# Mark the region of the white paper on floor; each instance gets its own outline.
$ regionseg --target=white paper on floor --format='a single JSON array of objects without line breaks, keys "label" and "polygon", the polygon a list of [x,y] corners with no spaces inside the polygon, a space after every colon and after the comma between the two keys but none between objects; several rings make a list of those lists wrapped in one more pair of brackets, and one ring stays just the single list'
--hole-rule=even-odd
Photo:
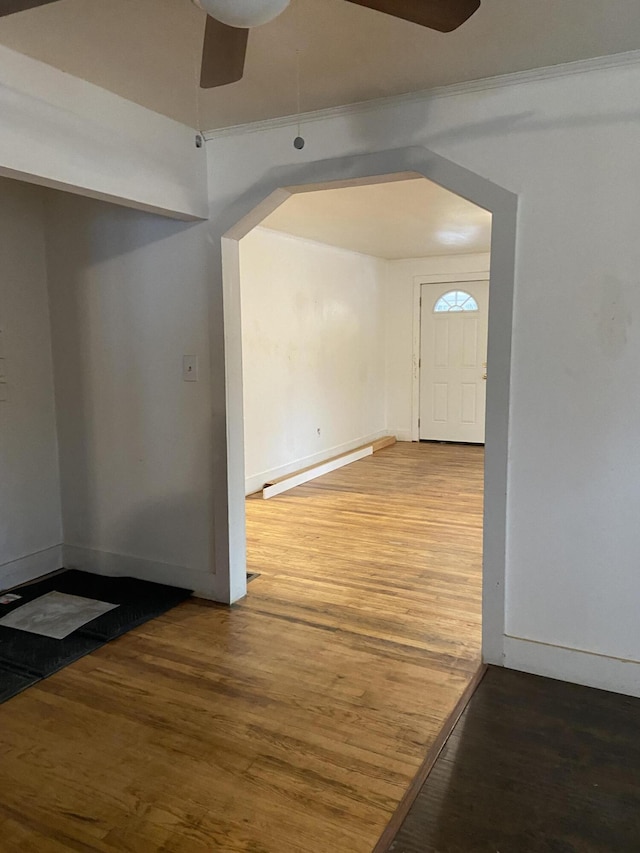
[{"label": "white paper on floor", "polygon": [[0,619],[0,626],[8,627],[56,639],[63,639],[76,630],[97,617],[119,606],[120,605],[53,591],[39,597],[15,609]]}]

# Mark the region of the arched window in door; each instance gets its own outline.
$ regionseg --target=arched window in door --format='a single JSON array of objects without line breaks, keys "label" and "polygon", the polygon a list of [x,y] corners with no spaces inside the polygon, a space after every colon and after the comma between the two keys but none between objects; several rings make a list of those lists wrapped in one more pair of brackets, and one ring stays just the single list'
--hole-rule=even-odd
[{"label": "arched window in door", "polygon": [[478,311],[478,304],[472,295],[462,290],[454,290],[446,293],[437,300],[434,306],[434,313],[461,312],[469,312]]}]

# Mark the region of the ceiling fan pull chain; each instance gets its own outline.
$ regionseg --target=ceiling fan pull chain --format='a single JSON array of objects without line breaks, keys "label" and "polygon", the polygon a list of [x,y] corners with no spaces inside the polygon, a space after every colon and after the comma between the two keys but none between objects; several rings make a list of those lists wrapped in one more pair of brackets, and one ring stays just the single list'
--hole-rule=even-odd
[{"label": "ceiling fan pull chain", "polygon": [[202,148],[204,143],[204,133],[202,129],[200,102],[200,83],[201,67],[200,58],[196,55],[194,63],[194,79],[195,85],[194,89],[195,93],[195,113],[196,127],[195,144],[197,148]]},{"label": "ceiling fan pull chain", "polygon": [[296,42],[298,46],[296,48],[296,90],[297,100],[296,104],[297,112],[297,135],[294,140],[293,145],[297,150],[301,150],[305,146],[305,141],[301,134],[301,123],[300,119],[301,109],[301,105],[300,66],[300,50],[299,46],[300,40],[300,23],[299,0],[297,0],[295,7],[295,16],[296,14],[295,26]]}]

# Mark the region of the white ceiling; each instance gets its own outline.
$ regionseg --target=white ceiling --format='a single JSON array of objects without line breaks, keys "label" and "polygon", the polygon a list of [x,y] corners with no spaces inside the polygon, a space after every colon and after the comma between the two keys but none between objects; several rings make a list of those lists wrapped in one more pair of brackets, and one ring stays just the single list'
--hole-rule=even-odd
[{"label": "white ceiling", "polygon": [[474,252],[490,251],[491,216],[488,212],[423,178],[315,191],[293,195],[261,223],[263,227],[327,244],[387,259],[399,259]]},{"label": "white ceiling", "polygon": [[251,31],[245,77],[239,82],[216,90],[200,91],[196,83],[206,16],[188,0],[60,0],[49,5],[0,19],[0,42],[157,111],[204,130],[292,114],[296,111],[296,54],[299,50],[302,112],[566,62],[640,48],[640,2],[632,0],[483,0],[480,10],[455,33],[441,34],[341,0],[293,0],[289,9],[274,22]]}]

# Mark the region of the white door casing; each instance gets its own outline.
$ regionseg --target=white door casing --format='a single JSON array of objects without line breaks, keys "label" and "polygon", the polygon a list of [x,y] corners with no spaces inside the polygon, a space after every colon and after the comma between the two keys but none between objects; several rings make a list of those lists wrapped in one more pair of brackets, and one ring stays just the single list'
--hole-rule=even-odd
[{"label": "white door casing", "polygon": [[485,443],[486,379],[488,318],[488,281],[466,281],[454,284],[421,284],[420,400],[420,439],[458,442]]}]

